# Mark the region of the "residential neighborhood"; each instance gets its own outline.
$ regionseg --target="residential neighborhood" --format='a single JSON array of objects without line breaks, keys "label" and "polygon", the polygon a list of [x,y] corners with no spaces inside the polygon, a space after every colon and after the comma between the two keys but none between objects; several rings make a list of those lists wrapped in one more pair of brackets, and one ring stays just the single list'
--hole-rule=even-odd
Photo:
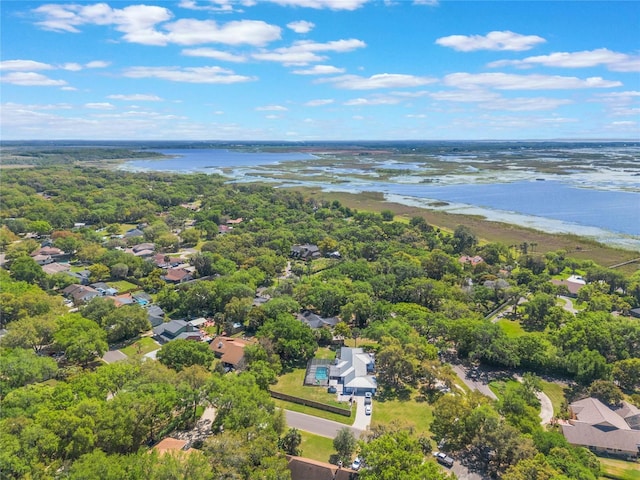
[{"label": "residential neighborhood", "polygon": [[[333,201],[324,203],[289,192],[251,187],[234,188],[221,183],[197,187],[206,194],[181,194],[170,208],[152,202],[153,210],[123,222],[78,217],[72,229],[39,221],[4,224],[5,246],[0,359],[13,376],[3,381],[0,399],[7,411],[30,415],[17,395],[33,396],[34,408],[61,409],[85,423],[89,404],[36,399],[38,384],[53,398],[65,388],[78,388],[110,416],[88,428],[94,439],[68,458],[62,452],[42,453],[64,469],[103,453],[111,460],[145,451],[158,458],[174,454],[185,464],[202,462],[213,476],[235,450],[243,454],[240,471],[256,469],[251,448],[243,439],[260,437],[266,446],[258,465],[272,465],[277,478],[375,478],[384,467],[377,450],[398,446],[393,456],[407,472],[413,469],[425,478],[508,478],[536,463],[555,474],[595,480],[596,469],[637,461],[640,426],[637,335],[638,277],[573,258],[565,251],[532,254],[493,242],[482,242],[463,224],[450,233],[435,230],[419,216],[397,222],[393,213],[358,212]],[[150,179],[154,192],[195,189],[188,177]],[[103,440],[130,408],[146,416],[122,426],[122,443]],[[477,421],[492,429],[482,438],[476,437]],[[27,436],[11,450],[26,455]],[[34,371],[21,377],[14,365],[29,365]],[[38,196],[46,204],[57,201],[54,194]],[[57,438],[65,438],[61,426],[50,426]],[[0,432],[11,425],[0,417]],[[544,447],[556,443],[563,453]]]}]

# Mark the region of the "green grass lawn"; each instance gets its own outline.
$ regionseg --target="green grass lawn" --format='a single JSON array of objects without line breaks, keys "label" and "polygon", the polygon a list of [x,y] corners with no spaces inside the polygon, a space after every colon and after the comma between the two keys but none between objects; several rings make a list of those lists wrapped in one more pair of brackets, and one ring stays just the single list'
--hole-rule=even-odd
[{"label": "green grass lawn", "polygon": [[497,323],[504,332],[508,337],[513,338],[518,337],[526,333],[522,327],[519,321],[514,321],[503,318],[498,321]]},{"label": "green grass lawn", "polygon": [[561,406],[565,398],[564,393],[565,387],[556,383],[540,380],[543,392],[549,397],[553,405],[554,415],[557,416],[561,413]]},{"label": "green grass lawn", "polygon": [[419,402],[414,399],[406,400],[386,400],[382,401],[377,398],[374,398],[372,413],[373,414],[372,421],[379,424],[388,424],[395,422],[408,428],[413,428],[415,435],[430,435],[430,426],[433,419],[433,407],[426,402]]},{"label": "green grass lawn", "polygon": [[602,468],[602,478],[607,478],[619,480],[640,480],[640,463],[607,458],[599,458]]},{"label": "green grass lawn", "polygon": [[326,387],[305,386],[303,383],[306,372],[306,369],[297,369],[279,377],[277,383],[271,387],[271,390],[294,396],[344,408],[349,408],[348,403],[336,401],[336,395],[328,393]]},{"label": "green grass lawn", "polygon": [[328,359],[332,360],[335,359],[336,355],[336,351],[326,347],[319,347],[314,356],[314,358],[324,359]]},{"label": "green grass lawn", "polygon": [[330,456],[335,453],[333,446],[333,441],[332,439],[312,434],[304,431],[299,431],[302,437],[301,450],[301,455],[318,461],[329,462]]},{"label": "green grass lawn", "polygon": [[137,340],[130,345],[126,347],[121,349],[123,353],[130,357],[142,356],[152,351],[159,349],[160,345],[156,341],[149,337],[144,337]]},{"label": "green grass lawn", "polygon": [[517,383],[517,380],[495,380],[490,382],[489,382],[488,386],[493,393],[497,396],[499,400],[502,400],[507,383]]},{"label": "green grass lawn", "polygon": [[110,281],[106,283],[111,287],[117,289],[119,293],[131,291],[139,289],[137,285],[134,284],[125,280],[120,280],[118,281]]},{"label": "green grass lawn", "polygon": [[315,408],[277,399],[273,399],[277,407],[284,409],[306,414],[325,419],[330,420],[347,425],[352,425],[355,417],[356,410],[355,405],[350,418],[339,414],[326,411]]}]

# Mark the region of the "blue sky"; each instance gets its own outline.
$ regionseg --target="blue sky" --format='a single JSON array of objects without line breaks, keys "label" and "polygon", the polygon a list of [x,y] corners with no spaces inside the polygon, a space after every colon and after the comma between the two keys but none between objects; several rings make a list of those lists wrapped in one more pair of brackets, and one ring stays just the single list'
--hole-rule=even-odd
[{"label": "blue sky", "polygon": [[99,139],[288,140],[593,139],[640,139],[640,2],[564,1],[560,2],[393,0],[206,0],[79,2],[1,1],[1,139]]}]

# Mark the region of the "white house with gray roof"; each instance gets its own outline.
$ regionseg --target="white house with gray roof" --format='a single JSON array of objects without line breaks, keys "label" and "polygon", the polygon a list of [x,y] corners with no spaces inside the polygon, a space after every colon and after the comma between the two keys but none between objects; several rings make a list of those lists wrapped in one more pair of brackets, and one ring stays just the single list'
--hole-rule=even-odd
[{"label": "white house with gray roof", "polygon": [[363,394],[367,392],[375,393],[377,389],[377,384],[375,376],[375,363],[373,355],[364,352],[362,348],[358,348],[342,347],[340,351],[340,358],[336,360],[335,365],[330,366],[329,373],[330,379],[339,381],[337,382],[343,386],[343,394]]},{"label": "white house with gray roof", "polygon": [[569,443],[586,447],[598,454],[612,455],[636,460],[640,454],[640,410],[627,402],[623,402],[621,407],[612,409],[595,398],[587,398],[570,404],[570,409],[572,416],[568,424],[562,425],[563,434]]}]

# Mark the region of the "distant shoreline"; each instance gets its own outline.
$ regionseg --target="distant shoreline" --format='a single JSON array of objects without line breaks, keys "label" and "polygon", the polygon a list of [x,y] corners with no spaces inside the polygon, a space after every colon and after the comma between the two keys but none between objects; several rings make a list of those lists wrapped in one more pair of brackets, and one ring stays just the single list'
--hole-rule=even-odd
[{"label": "distant shoreline", "polygon": [[[493,221],[477,216],[450,213],[388,201],[379,192],[364,192],[357,194],[338,192],[325,192],[318,188],[302,187],[293,189],[317,199],[329,201],[337,200],[346,206],[360,210],[379,212],[383,210],[392,210],[399,219],[408,220],[415,216],[423,217],[431,225],[452,232],[458,224],[465,224],[481,239],[486,242],[499,242],[508,245],[520,245],[525,242],[537,244],[531,252],[536,255],[549,251],[565,250],[569,256],[581,259],[590,259],[603,266],[610,266],[637,258],[639,251],[619,248],[599,243],[594,240],[576,235],[548,233],[534,229],[506,223]],[[638,269],[638,264],[629,264],[620,269],[630,273]]]}]

